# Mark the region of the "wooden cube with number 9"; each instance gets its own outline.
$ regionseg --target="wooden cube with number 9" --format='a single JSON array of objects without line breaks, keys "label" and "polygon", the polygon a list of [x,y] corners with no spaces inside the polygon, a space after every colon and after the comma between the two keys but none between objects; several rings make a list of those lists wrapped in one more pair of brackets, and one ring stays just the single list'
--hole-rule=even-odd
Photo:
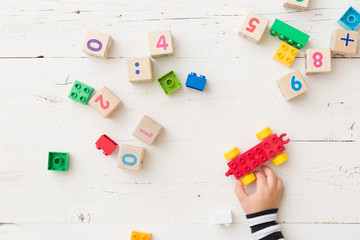
[{"label": "wooden cube with number 9", "polygon": [[258,43],[261,39],[264,33],[269,22],[267,19],[260,16],[252,12],[249,12],[247,17],[244,22],[239,32],[239,35],[253,42]]},{"label": "wooden cube with number 9", "polygon": [[305,60],[305,73],[308,74],[317,74],[322,73],[331,72],[331,50],[329,49],[308,49],[307,51],[306,49]]},{"label": "wooden cube with number 9", "polygon": [[296,71],[285,76],[281,78],[277,81],[277,84],[286,101],[288,101],[300,95],[308,90],[306,83],[297,69]]},{"label": "wooden cube with number 9", "polygon": [[151,57],[155,58],[174,55],[173,44],[172,40],[171,31],[169,30],[164,30],[166,31],[151,32],[148,34],[150,53]]}]

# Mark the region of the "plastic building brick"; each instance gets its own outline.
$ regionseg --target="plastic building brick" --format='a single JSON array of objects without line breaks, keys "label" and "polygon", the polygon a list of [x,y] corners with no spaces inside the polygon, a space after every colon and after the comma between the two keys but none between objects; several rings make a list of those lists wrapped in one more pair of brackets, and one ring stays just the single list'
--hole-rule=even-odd
[{"label": "plastic building brick", "polygon": [[239,35],[255,43],[259,43],[266,29],[269,22],[266,18],[260,16],[252,12],[249,12],[239,32]]},{"label": "plastic building brick", "polygon": [[231,210],[229,209],[221,209],[217,210],[213,210],[211,216],[212,223],[216,225],[221,225],[230,226],[230,225],[232,222],[232,217]]},{"label": "plastic building brick", "polygon": [[296,48],[300,49],[305,46],[310,36],[299,30],[277,19],[276,19],[270,30],[270,34],[273,36],[279,35],[279,39],[282,40],[287,40],[287,43],[291,45],[295,44]]},{"label": "plastic building brick", "polygon": [[357,29],[360,24],[360,13],[352,7],[350,7],[338,21],[339,25],[340,25],[345,29],[349,30],[354,31]]},{"label": "plastic building brick", "polygon": [[283,7],[285,7],[301,11],[304,10],[306,10],[308,8],[309,0],[284,0]]},{"label": "plastic building brick", "polygon": [[322,73],[331,72],[331,51],[328,47],[324,49],[307,49],[305,55],[305,73],[308,74],[318,74]]},{"label": "plastic building brick", "polygon": [[136,231],[132,231],[131,235],[131,239],[129,240],[150,240],[151,236],[151,233],[145,233]]},{"label": "plastic building brick", "polygon": [[288,101],[304,93],[308,90],[306,83],[297,69],[295,72],[286,75],[278,80],[277,79],[277,84],[285,100]]},{"label": "plastic building brick", "polygon": [[111,139],[106,135],[102,135],[97,141],[95,144],[97,149],[99,150],[102,149],[105,156],[111,155],[118,145],[118,144]]},{"label": "plastic building brick", "polygon": [[357,31],[353,31],[341,29],[336,29],[332,34],[330,43],[330,47],[332,56],[349,57],[351,57],[355,55],[357,51],[358,39],[359,34]]},{"label": "plastic building brick", "polygon": [[141,120],[140,122],[135,129],[133,133],[133,136],[137,137],[137,138],[145,143],[150,146],[153,145],[160,134],[163,130],[163,127],[158,123],[149,117],[145,115]]},{"label": "plastic building brick", "polygon": [[155,58],[162,57],[170,56],[174,55],[174,51],[172,38],[171,31],[169,30],[164,30],[166,31],[149,32],[148,35],[150,53],[151,57]]},{"label": "plastic building brick", "polygon": [[182,85],[181,83],[174,72],[172,70],[166,74],[158,79],[158,81],[159,83],[166,95],[168,95],[173,92],[182,87]]},{"label": "plastic building brick", "polygon": [[87,54],[95,57],[104,59],[108,58],[109,52],[113,41],[110,35],[103,33],[95,31],[89,31],[87,32],[85,41],[83,47],[82,51]]},{"label": "plastic building brick", "polygon": [[195,72],[194,74],[193,71],[190,75],[189,73],[187,78],[186,85],[186,86],[197,90],[203,91],[205,87],[206,81],[206,80],[205,76],[201,75],[198,77]]},{"label": "plastic building brick", "polygon": [[76,80],[68,96],[70,98],[82,104],[86,105],[88,102],[94,89],[91,87]]},{"label": "plastic building brick", "polygon": [[288,67],[290,67],[296,56],[298,52],[298,49],[295,48],[284,42],[281,42],[281,43],[278,49],[273,58],[275,60],[276,60],[284,65]]},{"label": "plastic building brick", "polygon": [[241,179],[244,186],[255,180],[256,178],[252,171],[256,168],[260,166],[269,160],[272,159],[274,165],[276,166],[282,163],[287,160],[288,156],[284,153],[285,149],[284,145],[288,143],[291,139],[283,140],[286,135],[286,133],[281,134],[278,138],[278,135],[272,133],[270,128],[266,128],[257,134],[259,140],[263,140],[263,141],[241,155],[236,147],[223,155],[228,160],[232,160],[228,163],[229,169],[225,175],[227,176],[234,175],[236,179]]},{"label": "plastic building brick", "polygon": [[48,170],[55,171],[67,171],[68,169],[69,159],[69,155],[68,153],[60,152],[49,152],[48,155]]}]

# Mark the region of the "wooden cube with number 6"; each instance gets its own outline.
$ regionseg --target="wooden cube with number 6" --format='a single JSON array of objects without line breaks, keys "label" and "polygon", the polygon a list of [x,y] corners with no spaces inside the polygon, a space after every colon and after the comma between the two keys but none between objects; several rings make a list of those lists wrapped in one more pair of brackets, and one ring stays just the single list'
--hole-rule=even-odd
[{"label": "wooden cube with number 6", "polygon": [[151,57],[155,58],[159,57],[170,56],[174,55],[173,44],[172,40],[171,31],[169,30],[164,30],[166,31],[151,32],[148,34],[150,53]]},{"label": "wooden cube with number 6", "polygon": [[109,117],[120,107],[122,103],[107,87],[103,87],[100,91],[95,94],[95,96],[90,99],[89,104],[90,105],[101,114],[105,118]]},{"label": "wooden cube with number 6", "polygon": [[253,42],[258,43],[261,39],[264,33],[269,22],[267,19],[260,16],[252,12],[249,12],[247,17],[244,22],[239,32],[239,35]]},{"label": "wooden cube with number 6", "polygon": [[296,71],[285,76],[278,80],[277,83],[278,86],[286,101],[288,101],[300,95],[308,90],[306,83],[297,69]]},{"label": "wooden cube with number 6", "polygon": [[308,74],[317,74],[322,73],[331,72],[331,50],[329,49],[307,49],[305,55],[305,73]]}]

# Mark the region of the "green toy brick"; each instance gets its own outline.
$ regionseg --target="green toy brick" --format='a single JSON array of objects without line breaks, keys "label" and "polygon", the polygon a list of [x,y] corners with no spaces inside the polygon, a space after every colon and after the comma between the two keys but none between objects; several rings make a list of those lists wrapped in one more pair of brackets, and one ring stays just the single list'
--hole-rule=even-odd
[{"label": "green toy brick", "polygon": [[158,81],[160,85],[164,91],[166,95],[167,95],[182,87],[182,85],[181,83],[174,72],[172,70],[166,74],[158,79]]},{"label": "green toy brick", "polygon": [[85,105],[87,104],[94,89],[91,87],[78,81],[75,81],[68,97],[80,103]]},{"label": "green toy brick", "polygon": [[270,30],[270,34],[273,36],[279,35],[279,39],[282,40],[286,40],[289,45],[295,44],[296,49],[300,49],[306,45],[310,36],[299,30],[277,19],[276,19]]},{"label": "green toy brick", "polygon": [[48,159],[48,170],[55,171],[67,171],[68,169],[69,159],[69,155],[68,153],[58,152],[49,152]]}]

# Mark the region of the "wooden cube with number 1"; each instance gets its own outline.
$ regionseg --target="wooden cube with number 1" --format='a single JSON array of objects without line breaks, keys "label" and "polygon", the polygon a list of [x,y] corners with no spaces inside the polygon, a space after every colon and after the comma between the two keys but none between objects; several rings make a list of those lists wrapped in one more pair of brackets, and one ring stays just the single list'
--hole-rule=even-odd
[{"label": "wooden cube with number 1", "polygon": [[174,55],[173,45],[171,31],[169,30],[164,30],[166,31],[150,32],[148,35],[149,44],[150,52],[151,57],[155,58]]},{"label": "wooden cube with number 1", "polygon": [[267,19],[260,16],[252,12],[249,12],[247,17],[244,22],[239,32],[239,35],[253,42],[258,43],[261,39],[264,33],[269,22]]},{"label": "wooden cube with number 1", "polygon": [[95,94],[95,96],[90,99],[89,104],[90,105],[101,114],[105,118],[109,117],[120,107],[122,103],[107,87],[103,87],[100,91]]},{"label": "wooden cube with number 1", "polygon": [[306,83],[297,69],[296,71],[285,76],[281,78],[277,81],[277,84],[280,90],[286,101],[288,101],[304,93],[308,90]]},{"label": "wooden cube with number 1", "polygon": [[329,49],[307,49],[305,55],[305,73],[308,74],[317,74],[329,72],[331,71],[331,50]]}]

